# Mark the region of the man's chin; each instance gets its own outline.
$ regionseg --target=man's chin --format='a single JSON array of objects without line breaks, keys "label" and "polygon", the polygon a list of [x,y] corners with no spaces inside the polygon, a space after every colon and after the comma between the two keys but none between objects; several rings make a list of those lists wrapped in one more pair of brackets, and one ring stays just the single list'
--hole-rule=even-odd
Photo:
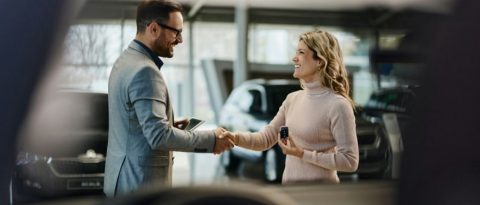
[{"label": "man's chin", "polygon": [[162,53],[162,54],[158,56],[162,57],[167,58],[172,58],[173,57],[173,53],[167,52],[169,53],[165,52],[167,53]]},{"label": "man's chin", "polygon": [[166,54],[166,58],[172,58],[174,55],[173,49],[169,49],[164,53]]}]

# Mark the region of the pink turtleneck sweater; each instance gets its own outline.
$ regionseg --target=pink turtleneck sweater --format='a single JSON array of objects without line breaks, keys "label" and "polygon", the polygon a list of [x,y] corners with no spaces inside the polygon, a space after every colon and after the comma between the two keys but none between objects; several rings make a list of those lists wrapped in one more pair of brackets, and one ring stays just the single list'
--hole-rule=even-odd
[{"label": "pink turtleneck sweater", "polygon": [[264,129],[256,133],[249,133],[245,132],[239,133],[239,139],[238,146],[254,150],[265,150],[275,145],[278,139],[277,135],[280,127],[285,125],[289,127],[290,136],[298,147],[304,149],[304,154],[302,159],[291,155],[287,155],[282,181],[285,184],[299,182],[309,182],[314,181],[332,183],[339,183],[339,179],[336,171],[352,172],[357,169],[359,160],[358,147],[356,135],[355,117],[351,106],[345,98],[335,93],[331,89],[321,86],[319,82],[304,83],[304,90],[300,90],[289,94],[283,103],[275,117]]}]

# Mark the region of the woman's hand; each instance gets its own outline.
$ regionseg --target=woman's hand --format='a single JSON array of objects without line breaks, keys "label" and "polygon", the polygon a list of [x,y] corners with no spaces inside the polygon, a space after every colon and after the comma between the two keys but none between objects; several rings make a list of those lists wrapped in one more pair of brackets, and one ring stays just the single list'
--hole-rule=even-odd
[{"label": "woman's hand", "polygon": [[228,131],[227,131],[223,133],[223,136],[228,138],[234,145],[238,145],[239,141],[239,135],[236,133]]},{"label": "woman's hand", "polygon": [[300,158],[303,158],[304,150],[301,148],[296,146],[293,140],[292,139],[293,136],[291,134],[288,138],[288,140],[282,140],[279,135],[278,137],[279,137],[278,143],[283,153],[287,155],[291,155],[296,156]]}]

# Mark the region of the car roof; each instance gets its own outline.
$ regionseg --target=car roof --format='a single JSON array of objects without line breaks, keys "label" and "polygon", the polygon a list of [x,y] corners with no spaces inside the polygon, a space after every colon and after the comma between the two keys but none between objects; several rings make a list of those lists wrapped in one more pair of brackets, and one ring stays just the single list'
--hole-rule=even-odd
[{"label": "car roof", "polygon": [[382,95],[392,93],[400,93],[398,92],[405,93],[412,93],[414,94],[416,89],[418,89],[418,87],[414,86],[398,86],[400,87],[383,88],[372,93],[375,95]]},{"label": "car roof", "polygon": [[101,95],[108,95],[108,93],[106,92],[94,90],[90,90],[74,89],[69,89],[61,88],[63,89],[59,89],[58,92],[60,94],[84,94]]},{"label": "car roof", "polygon": [[256,84],[265,86],[274,85],[299,85],[299,81],[298,80],[280,79],[251,79],[253,80],[248,80],[243,83],[246,84]]}]

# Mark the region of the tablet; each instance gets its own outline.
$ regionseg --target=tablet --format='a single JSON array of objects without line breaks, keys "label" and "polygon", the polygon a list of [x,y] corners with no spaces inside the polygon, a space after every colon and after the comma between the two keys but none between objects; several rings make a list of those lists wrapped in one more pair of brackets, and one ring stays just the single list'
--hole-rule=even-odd
[{"label": "tablet", "polygon": [[202,120],[195,118],[191,118],[190,117],[189,122],[185,127],[184,130],[191,131],[192,131],[204,123],[206,122],[203,120]]}]

